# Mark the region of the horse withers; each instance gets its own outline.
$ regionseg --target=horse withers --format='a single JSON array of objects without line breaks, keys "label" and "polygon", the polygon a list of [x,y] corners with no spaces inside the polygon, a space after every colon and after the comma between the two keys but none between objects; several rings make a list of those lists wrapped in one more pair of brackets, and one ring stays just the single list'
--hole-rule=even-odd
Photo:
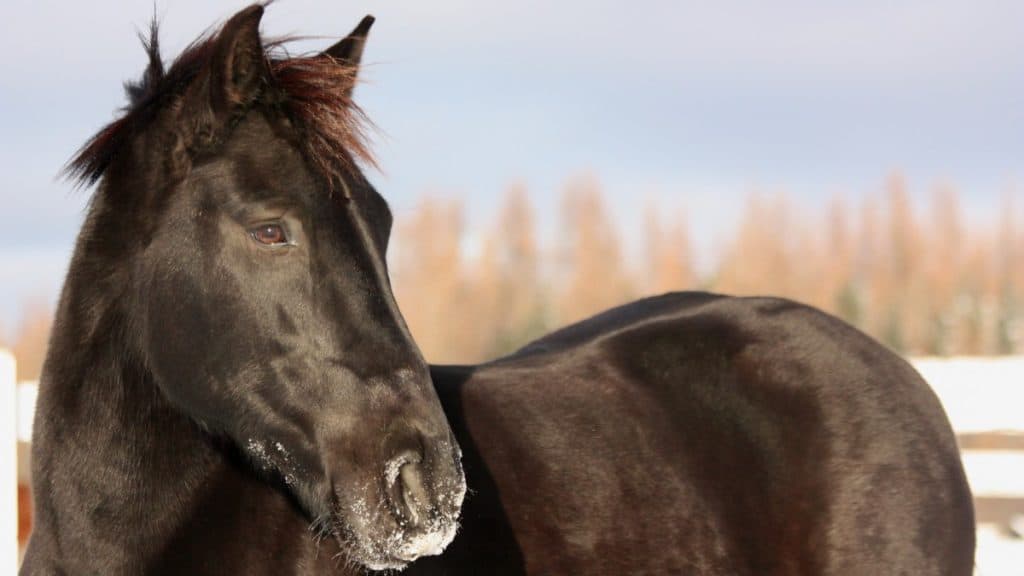
[{"label": "horse withers", "polygon": [[367,156],[359,110],[350,100],[370,17],[349,36],[320,55],[288,57],[263,44],[258,30],[264,7],[256,5],[239,12],[216,31],[196,41],[165,71],[155,30],[147,41],[150,64],[141,81],[127,87],[131,102],[125,114],[92,138],[68,167],[85,184],[98,183],[68,271],[41,380],[32,452],[35,522],[21,574],[260,574],[325,573],[340,565],[398,569],[420,556],[439,553],[452,539],[465,489],[458,449],[430,380],[428,366],[409,334],[391,292],[384,258],[391,221],[388,206],[361,174],[356,161]]}]

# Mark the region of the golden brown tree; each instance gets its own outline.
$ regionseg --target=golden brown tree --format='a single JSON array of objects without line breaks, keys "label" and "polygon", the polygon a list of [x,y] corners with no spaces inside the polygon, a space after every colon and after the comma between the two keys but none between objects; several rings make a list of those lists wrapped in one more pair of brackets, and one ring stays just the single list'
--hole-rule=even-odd
[{"label": "golden brown tree", "polygon": [[791,254],[791,239],[795,232],[789,206],[784,196],[780,195],[769,201],[756,194],[749,197],[734,240],[727,250],[720,264],[714,283],[714,289],[726,293],[742,295],[763,295],[797,297],[799,280],[796,275],[795,264]]},{"label": "golden brown tree", "polygon": [[1021,272],[1016,269],[1020,258],[1015,210],[1012,194],[1006,193],[1002,202],[995,252],[995,269],[997,289],[996,304],[996,317],[995,354],[1012,354],[1020,350],[1020,331],[1022,319],[1022,295]]},{"label": "golden brown tree", "polygon": [[960,292],[957,299],[957,327],[955,348],[958,354],[979,355],[993,352],[995,348],[995,320],[992,306],[994,287],[993,263],[991,257],[991,249],[985,240],[980,238],[971,243],[967,248],[963,269]]},{"label": "golden brown tree", "polygon": [[561,268],[563,275],[559,283],[561,287],[556,316],[560,324],[569,323],[629,300],[634,294],[629,280],[624,270],[624,262],[616,232],[605,210],[600,186],[594,177],[587,176],[571,181],[565,189],[562,201],[563,233],[561,255]]},{"label": "golden brown tree", "polygon": [[927,287],[923,294],[925,310],[925,336],[923,340],[923,352],[932,355],[947,355],[952,353],[954,333],[956,329],[956,302],[959,294],[963,263],[963,251],[965,238],[959,201],[954,190],[948,186],[942,186],[933,193],[931,218],[924,227],[927,249],[924,254],[924,274]]},{"label": "golden brown tree", "polygon": [[921,246],[919,230],[915,221],[905,179],[897,173],[888,178],[886,186],[887,219],[886,223],[882,265],[877,269],[880,290],[877,294],[878,300],[875,305],[881,316],[881,322],[876,335],[885,343],[901,352],[911,353],[921,350],[924,337],[924,323],[923,287],[921,281]]},{"label": "golden brown tree", "polygon": [[863,201],[859,216],[859,221],[853,267],[853,287],[848,304],[852,310],[855,325],[872,334],[877,334],[882,323],[883,315],[879,309],[880,296],[883,291],[880,274],[883,244],[880,238],[881,222],[881,215],[876,199],[867,195]]},{"label": "golden brown tree", "polygon": [[488,328],[481,338],[485,345],[483,356],[492,357],[508,353],[545,332],[547,323],[540,282],[540,262],[533,212],[525,186],[516,183],[507,190],[497,221],[486,239],[475,279],[478,306],[477,316]]},{"label": "golden brown tree", "polygon": [[[992,231],[968,227],[953,187],[937,187],[923,216],[915,214],[905,179],[895,174],[886,181],[881,195],[866,196],[858,215],[852,215],[837,195],[823,212],[812,216],[796,211],[783,195],[750,197],[735,232],[711,278],[702,281],[713,290],[738,294],[767,294],[798,299],[838,315],[906,354],[1018,353],[1024,346],[1024,240],[1010,199],[1004,203],[998,225]],[[655,203],[647,206],[640,263],[628,263],[594,177],[571,180],[563,195],[558,250],[549,253],[537,241],[534,218],[525,189],[520,185],[508,189],[495,222],[481,238],[480,250],[464,250],[459,206],[455,204],[427,200],[419,211],[398,222],[395,289],[414,333],[430,359],[441,361],[478,361],[506,352],[551,327],[586,317],[639,295],[689,288],[698,283],[691,264],[685,220],[668,220]]]},{"label": "golden brown tree", "polygon": [[661,294],[667,292],[694,288],[695,284],[685,217],[681,211],[676,213],[674,219],[667,227],[663,225],[661,212],[656,202],[651,201],[646,210],[644,231],[646,264],[643,285],[645,294]]},{"label": "golden brown tree", "polygon": [[855,242],[851,229],[848,210],[842,198],[838,195],[834,195],[829,204],[823,237],[825,249],[822,258],[820,287],[815,303],[825,309],[852,323],[858,323],[861,319],[861,308],[860,297],[855,279]]},{"label": "golden brown tree", "polygon": [[26,306],[23,320],[14,340],[12,349],[17,361],[17,377],[18,381],[38,380],[41,374],[47,348],[52,322],[52,313],[47,305],[36,303]]},{"label": "golden brown tree", "polygon": [[474,351],[471,345],[473,334],[464,302],[472,293],[465,279],[461,254],[462,224],[461,207],[458,203],[427,199],[417,209],[414,214],[401,220],[397,228],[395,248],[394,291],[400,307],[414,337],[427,359],[434,362],[450,362],[471,361]]}]

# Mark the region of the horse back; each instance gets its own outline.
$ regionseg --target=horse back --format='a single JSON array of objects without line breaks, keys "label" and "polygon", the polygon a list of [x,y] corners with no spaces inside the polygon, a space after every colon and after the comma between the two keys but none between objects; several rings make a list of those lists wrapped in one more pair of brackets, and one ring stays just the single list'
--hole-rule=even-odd
[{"label": "horse back", "polygon": [[970,574],[973,563],[973,511],[954,436],[935,396],[907,362],[843,322],[806,306],[779,299],[722,297],[690,293],[665,295],[618,308],[549,335],[498,361],[474,368],[434,368],[434,378],[458,439],[467,453],[465,464],[472,488],[477,478],[485,489],[466,502],[462,531],[449,553],[471,560],[484,547],[473,531],[502,538],[516,553],[505,553],[507,573],[664,574]]}]

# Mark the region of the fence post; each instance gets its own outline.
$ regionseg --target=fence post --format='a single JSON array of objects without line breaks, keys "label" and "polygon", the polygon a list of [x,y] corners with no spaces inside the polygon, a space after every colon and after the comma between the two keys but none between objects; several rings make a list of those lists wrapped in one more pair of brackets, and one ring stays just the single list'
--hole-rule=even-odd
[{"label": "fence post", "polygon": [[16,573],[18,569],[18,490],[17,467],[17,395],[15,358],[10,352],[0,349],[0,573]]}]

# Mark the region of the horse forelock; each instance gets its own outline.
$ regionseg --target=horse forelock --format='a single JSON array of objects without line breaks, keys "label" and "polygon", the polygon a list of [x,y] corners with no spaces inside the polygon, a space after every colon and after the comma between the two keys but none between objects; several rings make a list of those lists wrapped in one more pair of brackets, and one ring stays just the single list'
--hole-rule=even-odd
[{"label": "horse forelock", "polygon": [[[261,96],[277,93],[279,98],[264,97],[261,102],[280,106],[303,133],[301,139],[303,151],[311,165],[321,173],[329,184],[358,171],[357,160],[376,168],[375,158],[370,150],[368,132],[374,127],[363,111],[350,97],[357,80],[357,66],[343,62],[325,53],[291,56],[285,48],[299,37],[264,39],[263,45],[270,72],[269,85]],[[186,47],[169,68],[165,68],[159,45],[159,25],[154,17],[147,34],[139,34],[149,63],[139,79],[124,83],[127,101],[120,116],[93,135],[65,165],[62,174],[77,185],[87,187],[96,183],[105,173],[110,164],[132,138],[150,126],[158,113],[182,97],[188,88],[210,63],[222,28],[218,26],[203,33]]]}]

